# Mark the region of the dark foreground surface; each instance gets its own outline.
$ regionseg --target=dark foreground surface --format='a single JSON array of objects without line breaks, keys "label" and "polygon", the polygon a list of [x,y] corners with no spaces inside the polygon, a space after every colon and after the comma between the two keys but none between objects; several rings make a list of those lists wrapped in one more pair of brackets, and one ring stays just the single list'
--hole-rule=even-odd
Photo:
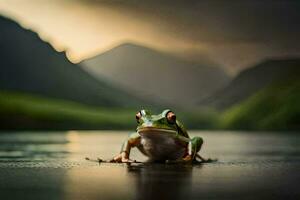
[{"label": "dark foreground surface", "polygon": [[[297,134],[279,133],[209,132],[192,131],[191,135],[203,136],[205,143],[203,147],[202,155],[207,157],[218,158],[218,162],[199,165],[135,164],[130,165],[122,164],[99,164],[83,160],[87,157],[100,157],[106,159],[110,158],[119,151],[120,146],[126,137],[128,133],[111,131],[95,132],[79,132],[72,131],[61,133],[48,133],[44,132],[28,133],[0,133],[0,199],[86,199],[90,200],[97,199],[186,199],[300,199],[300,193],[300,138]],[[133,151],[132,157],[140,161],[146,160],[137,151]]]}]

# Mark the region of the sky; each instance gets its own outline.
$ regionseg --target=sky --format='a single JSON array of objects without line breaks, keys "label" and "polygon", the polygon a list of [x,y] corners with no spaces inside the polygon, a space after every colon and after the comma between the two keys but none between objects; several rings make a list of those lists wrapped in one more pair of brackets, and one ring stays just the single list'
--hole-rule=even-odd
[{"label": "sky", "polygon": [[58,51],[66,51],[69,59],[75,63],[87,58],[97,55],[124,42],[132,42],[174,54],[185,59],[200,62],[205,57],[217,63],[229,72],[234,74],[243,69],[270,57],[300,56],[300,28],[299,24],[300,18],[300,1],[274,0],[259,0],[245,1],[229,0],[225,1],[217,0],[204,1],[198,0],[145,0],[141,1],[135,0],[0,0],[0,14],[7,16],[17,21],[24,27],[37,32],[43,40],[50,42]]}]

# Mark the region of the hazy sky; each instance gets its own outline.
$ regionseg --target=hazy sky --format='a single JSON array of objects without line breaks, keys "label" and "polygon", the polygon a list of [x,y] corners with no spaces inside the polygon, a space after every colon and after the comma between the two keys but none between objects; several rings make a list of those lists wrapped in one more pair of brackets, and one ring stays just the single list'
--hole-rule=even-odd
[{"label": "hazy sky", "polygon": [[66,50],[70,59],[75,62],[100,53],[123,42],[132,41],[165,51],[175,53],[187,59],[200,60],[204,55],[208,57],[233,72],[259,61],[267,57],[292,55],[300,55],[300,1],[266,0],[237,1],[231,0],[222,1],[218,0],[203,1],[197,0],[145,0],[141,1],[135,0],[0,0],[0,13],[16,20],[24,26],[38,32],[43,39],[49,41],[58,50]]}]

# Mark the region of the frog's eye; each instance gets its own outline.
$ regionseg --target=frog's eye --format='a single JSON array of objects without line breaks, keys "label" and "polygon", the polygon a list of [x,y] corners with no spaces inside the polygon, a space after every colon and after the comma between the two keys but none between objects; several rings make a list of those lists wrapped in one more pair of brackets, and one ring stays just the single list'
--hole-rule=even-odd
[{"label": "frog's eye", "polygon": [[176,117],[175,113],[174,113],[171,111],[169,111],[166,115],[167,120],[170,124],[174,124],[176,121]]},{"label": "frog's eye", "polygon": [[140,111],[136,114],[136,119],[138,123],[139,121],[140,120],[142,116]]}]

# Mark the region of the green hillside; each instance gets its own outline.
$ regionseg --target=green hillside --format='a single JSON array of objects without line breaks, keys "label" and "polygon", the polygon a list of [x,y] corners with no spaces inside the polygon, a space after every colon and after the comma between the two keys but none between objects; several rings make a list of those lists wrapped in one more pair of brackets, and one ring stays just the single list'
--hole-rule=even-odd
[{"label": "green hillside", "polygon": [[300,130],[300,81],[296,74],[294,78],[290,78],[287,80],[274,83],[262,90],[252,96],[241,103],[226,110],[222,116],[220,120],[220,127],[227,129],[236,129],[259,130]]},{"label": "green hillside", "polygon": [[[89,106],[70,101],[47,98],[40,96],[22,93],[4,91],[0,91],[0,130],[32,130],[36,129],[51,130],[89,129],[127,129],[134,130],[136,126],[135,114],[140,108],[133,109],[115,108]],[[194,128],[213,128],[213,123],[214,113],[194,113],[175,110],[178,115],[178,117],[189,129]]]},{"label": "green hillside", "polygon": [[0,94],[0,121],[1,119],[0,129],[120,129],[134,127],[135,123],[134,119],[135,111],[126,109],[120,109],[97,107],[88,106],[74,102],[52,99],[24,94],[19,93],[5,92],[1,91]]},{"label": "green hillside", "polygon": [[199,103],[199,105],[204,106],[212,107],[216,109],[224,111],[225,110],[244,101],[262,89],[275,82],[282,80],[289,79],[291,74],[300,74],[300,59],[296,57],[287,57],[283,58],[276,58],[268,59],[256,65],[242,71],[226,86],[225,84],[223,88],[207,98],[202,99]]}]

